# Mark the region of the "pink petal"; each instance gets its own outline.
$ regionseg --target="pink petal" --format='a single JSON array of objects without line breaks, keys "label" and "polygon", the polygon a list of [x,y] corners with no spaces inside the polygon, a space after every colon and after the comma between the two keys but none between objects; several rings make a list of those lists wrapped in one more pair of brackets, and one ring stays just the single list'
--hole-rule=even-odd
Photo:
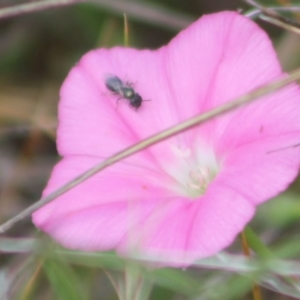
[{"label": "pink petal", "polygon": [[[111,167],[104,172],[99,173],[60,196],[33,214],[33,223],[66,247],[84,250],[104,250],[113,248],[128,231],[132,224],[137,224],[147,216],[150,211],[161,205],[161,200],[173,197],[173,192],[165,187],[173,185],[173,180],[164,173],[159,173],[155,170],[147,169],[122,162]],[[85,156],[77,157],[72,156],[64,159],[56,165],[44,193],[46,195],[93,166],[99,162],[97,158]]]},{"label": "pink petal", "polygon": [[[168,187],[174,185],[173,179],[166,174],[157,172],[155,169],[147,169],[131,164],[125,162],[121,162],[110,167],[103,172],[98,173],[82,183],[76,186],[39,210],[34,215],[34,221],[41,226],[43,222],[52,221],[52,218],[59,218],[87,208],[114,202],[122,202],[135,201],[138,199],[151,199],[159,197],[167,197],[174,194]],[[80,156],[74,156],[65,158],[56,165],[46,188],[43,194],[47,195],[77,176],[100,162],[96,157]]]},{"label": "pink petal", "polygon": [[[131,229],[132,242],[136,242],[138,246],[135,250],[139,251],[143,256],[148,255],[153,258],[158,258],[162,261],[175,266],[190,264],[197,258],[210,256],[215,254],[222,248],[228,247],[237,234],[243,229],[245,225],[253,216],[255,209],[246,199],[234,190],[220,184],[212,184],[205,195],[196,199],[188,201],[187,199],[178,197],[168,202],[158,210],[152,212],[151,216],[145,220],[136,227]],[[128,239],[127,236],[123,239],[123,244],[120,249],[122,254],[128,247]]]},{"label": "pink petal", "polygon": [[278,61],[270,40],[264,32],[253,22],[235,12],[223,12],[203,17],[183,31],[170,43],[166,49],[165,58],[167,62],[166,69],[172,96],[176,96],[174,103],[184,119],[198,112],[207,110],[243,94],[277,76],[281,71]]},{"label": "pink petal", "polygon": [[222,169],[217,179],[230,188],[235,190],[246,198],[250,202],[256,205],[268,200],[272,197],[285,190],[291,182],[297,175],[300,162],[299,149],[291,147],[287,149],[281,149],[283,145],[293,145],[300,140],[300,133],[296,132],[285,135],[270,137],[253,142],[240,147],[231,152],[224,160]]},{"label": "pink petal", "polygon": [[[58,145],[61,155],[79,154],[108,156],[152,134],[177,122],[177,117],[167,101],[170,95],[166,86],[166,78],[162,76],[160,70],[162,65],[160,51],[153,52],[119,48],[108,50],[99,50],[91,51],[83,57],[77,66],[72,69],[61,90],[61,100],[59,110],[60,123],[58,131]],[[122,100],[116,103],[118,96],[113,95],[105,86],[104,79],[106,74],[113,74],[118,76],[123,80],[127,79],[135,82],[135,88],[144,98],[152,101],[145,102],[137,112],[130,108],[126,100]],[[84,139],[85,143],[80,142]],[[130,60],[131,64],[127,65]]]},{"label": "pink petal", "polygon": [[[176,97],[174,102],[180,115],[180,119],[184,119],[218,106],[248,92],[281,74],[281,69],[271,42],[265,33],[253,22],[235,12],[224,12],[205,16],[180,33],[167,47],[166,61],[170,88],[173,98]],[[201,137],[211,141],[214,137],[216,129],[221,127],[221,131],[235,114],[239,114],[238,110],[230,114],[221,117],[200,128]],[[189,133],[191,141],[197,133],[195,130]]]},{"label": "pink petal", "polygon": [[[206,194],[198,199],[189,199],[177,196],[166,188],[168,179],[157,173],[150,170],[140,175],[140,168],[132,166],[128,168],[125,163],[116,168],[110,168],[104,173],[100,173],[66,193],[33,214],[33,220],[36,225],[63,245],[68,248],[90,251],[108,250],[116,248],[122,253],[129,254],[132,247],[146,255],[162,258],[169,264],[182,265],[191,263],[194,259],[215,254],[222,248],[228,246],[236,235],[251,218],[255,207],[234,190],[217,183],[212,183]],[[45,194],[54,189],[96,163],[96,158],[80,157],[71,157],[61,161],[55,168]],[[128,189],[131,180],[133,189]]]}]

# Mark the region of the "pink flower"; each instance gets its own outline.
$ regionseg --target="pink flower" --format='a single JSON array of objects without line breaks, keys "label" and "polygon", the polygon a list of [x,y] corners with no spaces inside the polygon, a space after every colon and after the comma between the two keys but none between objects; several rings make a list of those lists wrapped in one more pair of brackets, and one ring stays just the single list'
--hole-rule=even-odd
[{"label": "pink flower", "polygon": [[[284,190],[296,176],[300,161],[298,148],[291,148],[282,151],[268,152],[300,142],[300,93],[297,85],[292,85],[260,101],[222,116],[207,123],[149,148],[123,161],[96,175],[55,200],[33,214],[33,223],[65,247],[87,251],[100,251],[114,249],[123,254],[135,252],[164,259],[170,264],[190,263],[194,260],[212,255],[229,245],[255,213],[256,206]],[[58,150],[63,159],[56,165],[44,194],[48,194],[109,156],[153,134],[235,98],[281,75],[281,70],[269,38],[255,23],[234,12],[223,12],[203,17],[179,34],[166,46],[154,51],[123,48],[101,49],[88,52],[70,72],[62,87],[59,107]],[[138,110],[133,109],[125,98],[117,102],[118,96],[109,91],[105,84],[109,74],[114,74],[124,82],[132,82],[134,90],[145,100]]]}]

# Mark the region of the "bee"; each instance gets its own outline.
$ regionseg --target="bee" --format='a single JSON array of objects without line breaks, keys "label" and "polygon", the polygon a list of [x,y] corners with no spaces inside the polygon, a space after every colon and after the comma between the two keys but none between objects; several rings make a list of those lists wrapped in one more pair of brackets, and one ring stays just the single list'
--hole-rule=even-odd
[{"label": "bee", "polygon": [[129,100],[129,105],[137,110],[141,105],[143,101],[147,100],[143,100],[141,96],[137,93],[135,91],[129,83],[124,83],[120,78],[114,75],[111,75],[105,79],[105,84],[107,88],[107,89],[120,96],[122,97],[117,100],[124,98],[123,99]]}]

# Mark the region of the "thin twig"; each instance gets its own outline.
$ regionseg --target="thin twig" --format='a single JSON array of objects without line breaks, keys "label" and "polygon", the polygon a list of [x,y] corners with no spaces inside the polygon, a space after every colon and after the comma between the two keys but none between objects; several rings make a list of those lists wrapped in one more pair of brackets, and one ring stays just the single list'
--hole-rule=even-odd
[{"label": "thin twig", "polygon": [[40,11],[48,9],[66,6],[82,2],[86,2],[89,0],[45,0],[43,1],[38,1],[17,5],[11,6],[4,8],[0,9],[0,19],[2,19],[21,15]]},{"label": "thin twig", "polygon": [[[300,33],[300,24],[299,24],[296,26],[291,24],[291,20],[287,19],[286,18],[285,21],[283,21],[276,18],[270,17],[263,14],[262,14],[258,17],[261,19],[265,21],[275,25],[284,29],[295,33],[299,35]],[[289,20],[289,22],[286,21],[287,20]]]},{"label": "thin twig", "polygon": [[267,151],[266,154],[269,154],[274,153],[280,151],[286,150],[291,148],[295,148],[300,146],[300,143],[295,144],[290,146],[287,146],[273,150]]},{"label": "thin twig", "polygon": [[110,272],[111,271],[109,271],[104,268],[102,269],[104,273],[107,277],[111,283],[113,287],[117,294],[118,298],[119,299],[121,300],[122,298],[121,291],[118,283]]},{"label": "thin twig", "polygon": [[276,12],[275,10],[265,7],[252,0],[245,0],[245,2],[252,6],[257,8],[262,14],[258,15],[261,19],[273,24],[281,27],[290,31],[292,31],[298,34],[300,34],[300,24],[298,21],[284,17]]},{"label": "thin twig", "polygon": [[[280,12],[300,12],[300,6],[296,6],[282,7],[275,7],[271,6],[273,7],[269,7],[267,8],[273,11]],[[256,10],[252,10],[249,12],[244,14],[244,16],[251,18],[254,18],[260,15],[263,12],[259,9],[254,9]],[[248,4],[250,4],[249,2]]]},{"label": "thin twig", "polygon": [[123,16],[124,14],[124,46],[127,47],[129,46],[129,28],[127,16],[124,12]]},{"label": "thin twig", "polygon": [[38,262],[32,275],[30,276],[28,281],[23,289],[22,293],[21,294],[20,300],[24,300],[29,299],[32,297],[32,293],[34,289],[37,284],[38,279],[40,278],[40,274],[42,270],[43,263],[43,259],[40,259]]},{"label": "thin twig", "polygon": [[254,101],[261,97],[276,91],[293,82],[300,79],[300,67],[288,75],[275,80],[240,97],[233,101],[226,103],[200,115],[190,119],[154,135],[119,152],[85,172],[75,178],[47,196],[42,198],[19,214],[0,226],[0,234],[5,232],[18,222],[31,214],[35,211],[56,198],[94,175],[98,172],[117,162],[161,141],[165,140],[179,133],[201,124],[246,104]]},{"label": "thin twig", "polygon": [[167,9],[160,5],[156,5],[147,3],[143,3],[139,1],[109,0],[111,1],[103,0],[46,0],[42,1],[39,1],[18,5],[0,9],[0,19],[8,18],[49,9],[57,8],[84,2],[92,3],[104,9],[116,14],[121,15],[125,13],[129,17],[144,23],[152,24],[150,26],[157,26],[167,28],[176,31],[186,27],[194,21],[195,19],[188,15]]},{"label": "thin twig", "polygon": [[[246,236],[244,229],[241,234],[242,244],[243,252],[246,257],[251,258],[251,254],[250,250]],[[254,283],[253,282],[252,289],[253,300],[262,300],[262,298],[260,288],[258,284]]]}]

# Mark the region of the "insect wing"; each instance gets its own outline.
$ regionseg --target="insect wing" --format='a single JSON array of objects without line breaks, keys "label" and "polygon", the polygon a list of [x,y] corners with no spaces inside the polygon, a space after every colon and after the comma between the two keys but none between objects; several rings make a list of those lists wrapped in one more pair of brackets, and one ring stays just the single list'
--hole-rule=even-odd
[{"label": "insect wing", "polygon": [[108,89],[113,92],[120,94],[122,93],[123,83],[119,77],[112,75],[105,77],[105,84]]}]

